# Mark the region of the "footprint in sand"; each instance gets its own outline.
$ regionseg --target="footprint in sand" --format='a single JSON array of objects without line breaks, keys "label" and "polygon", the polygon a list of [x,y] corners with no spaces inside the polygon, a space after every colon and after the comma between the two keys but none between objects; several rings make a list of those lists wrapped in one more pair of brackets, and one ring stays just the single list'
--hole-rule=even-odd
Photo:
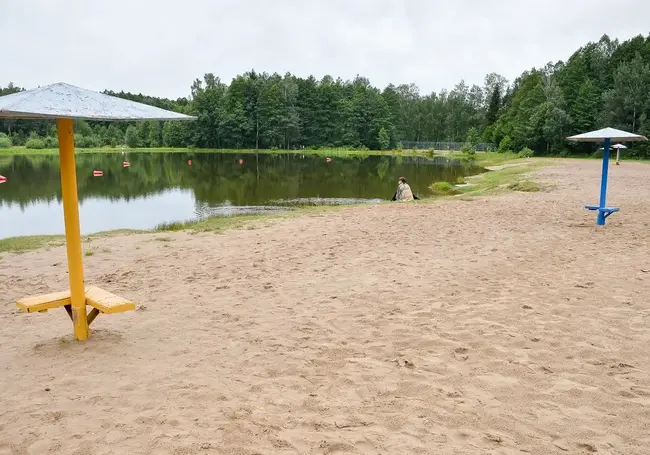
[{"label": "footprint in sand", "polygon": [[468,349],[463,347],[460,347],[455,349],[453,353],[454,357],[458,360],[465,361],[468,359],[468,354],[469,350]]},{"label": "footprint in sand", "polygon": [[581,443],[577,446],[581,449],[585,450],[590,453],[595,453],[598,451],[596,447],[593,445],[589,443]]},{"label": "footprint in sand", "polygon": [[650,396],[650,390],[645,389],[635,386],[634,386],[630,388],[630,390],[631,392],[639,396],[647,397]]},{"label": "footprint in sand", "polygon": [[487,440],[496,443],[501,443],[503,442],[503,438],[501,436],[493,434],[487,433],[483,435]]}]

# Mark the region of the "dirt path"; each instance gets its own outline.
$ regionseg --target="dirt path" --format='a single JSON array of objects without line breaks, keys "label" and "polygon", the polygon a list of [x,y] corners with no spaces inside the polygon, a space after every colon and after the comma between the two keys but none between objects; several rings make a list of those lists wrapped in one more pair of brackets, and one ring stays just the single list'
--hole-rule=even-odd
[{"label": "dirt path", "polygon": [[19,314],[12,301],[25,295],[66,288],[65,249],[2,256],[0,271],[0,454],[415,454],[646,454],[650,443],[650,165],[626,163],[611,168],[610,204],[622,207],[603,230],[595,227],[595,215],[581,206],[598,201],[599,165],[596,161],[565,161],[537,172],[539,180],[555,186],[546,193],[513,193],[468,201],[452,200],[431,204],[397,204],[354,208],[279,222],[269,227],[216,234],[131,235],[93,240],[98,253],[85,259],[86,281],[138,301],[139,311],[97,318],[94,335],[85,343],[70,342],[71,324],[62,309],[34,315]]}]

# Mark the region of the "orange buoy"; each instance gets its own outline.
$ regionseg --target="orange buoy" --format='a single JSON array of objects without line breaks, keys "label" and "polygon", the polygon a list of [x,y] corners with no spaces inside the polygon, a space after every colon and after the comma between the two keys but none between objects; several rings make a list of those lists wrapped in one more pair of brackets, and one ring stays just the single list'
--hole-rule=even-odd
[{"label": "orange buoy", "polygon": [[0,175],[0,183],[5,183],[7,181],[7,177]]},{"label": "orange buoy", "polygon": [[330,163],[332,160],[330,157],[327,157],[326,160],[326,162]]},{"label": "orange buoy", "polygon": [[103,171],[96,170],[94,171],[93,172],[93,176],[103,176]]},{"label": "orange buoy", "polygon": [[123,162],[123,167],[126,168],[126,167],[130,167],[130,162],[126,161]]},{"label": "orange buoy", "polygon": [[243,163],[243,159],[239,159],[239,164],[242,165]]},{"label": "orange buoy", "polygon": [[192,166],[190,165],[192,165],[192,160],[188,160],[188,165]]}]

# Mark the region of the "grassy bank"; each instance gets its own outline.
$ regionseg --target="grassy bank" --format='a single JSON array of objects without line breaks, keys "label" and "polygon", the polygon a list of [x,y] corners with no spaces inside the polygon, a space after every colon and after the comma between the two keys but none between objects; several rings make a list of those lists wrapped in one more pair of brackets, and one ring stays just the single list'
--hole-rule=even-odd
[{"label": "grassy bank", "polygon": [[[433,156],[428,150],[395,150],[375,151],[358,149],[338,148],[308,149],[293,150],[277,149],[212,149],[180,148],[117,148],[103,147],[101,148],[75,148],[77,154],[84,154],[131,153],[135,152],[156,153],[187,153],[192,154],[215,153],[244,155],[261,154],[274,154],[297,153],[307,155],[330,156],[334,157],[339,156],[365,156],[374,155],[397,156]],[[40,149],[27,149],[24,147],[13,147],[9,148],[0,149],[0,156],[5,155],[20,155],[24,154],[37,155],[54,155],[58,154],[58,149],[54,148]],[[436,155],[446,153],[443,151],[433,153]]]},{"label": "grassy bank", "polygon": [[64,236],[35,236],[13,237],[4,239],[0,239],[0,253],[5,252],[10,252],[19,253],[35,249],[54,247],[60,246],[64,244]]},{"label": "grassy bank", "polygon": [[460,193],[467,195],[487,195],[494,194],[506,191],[517,191],[532,192],[542,190],[541,186],[527,176],[538,168],[542,166],[553,164],[555,160],[545,159],[533,159],[531,160],[518,160],[514,162],[509,162],[503,163],[495,170],[464,179],[473,186],[460,187]]},{"label": "grassy bank", "polygon": [[[466,158],[465,154],[455,151],[438,150],[434,151],[421,149],[413,150],[382,150],[384,151],[341,148],[303,149],[298,150],[270,149],[200,149],[178,148],[114,148],[104,147],[102,148],[77,148],[76,153],[82,155],[86,154],[129,153],[139,152],[150,153],[179,153],[194,154],[215,153],[241,155],[294,153],[327,157],[366,156],[374,155],[387,156],[420,156],[427,157],[442,156],[459,159]],[[505,154],[493,152],[480,152],[473,155],[473,161],[479,165],[492,165],[517,158],[515,154]],[[27,149],[23,147],[13,147],[0,150],[0,157],[12,155],[57,155],[59,150],[54,148],[44,149]]]}]

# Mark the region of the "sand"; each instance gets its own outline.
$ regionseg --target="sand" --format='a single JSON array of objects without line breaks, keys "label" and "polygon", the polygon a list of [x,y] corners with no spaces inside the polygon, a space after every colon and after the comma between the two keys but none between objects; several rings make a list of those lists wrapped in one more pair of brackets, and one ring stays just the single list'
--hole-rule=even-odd
[{"label": "sand", "polygon": [[392,204],[344,209],[221,234],[150,234],[97,238],[85,246],[97,252],[85,260],[86,282],[137,300],[139,310],[116,315],[100,315],[87,343],[72,342],[71,323],[62,309],[31,315],[19,313],[13,302],[21,296],[66,289],[65,250],[60,248],[17,255],[4,254],[0,266],[0,454],[580,454],[647,454],[650,446],[650,165],[626,162],[611,169],[610,201],[622,211],[611,216],[605,229],[595,227],[595,215],[581,206],[597,202],[600,167],[596,161],[567,161],[539,170],[535,178],[549,187],[541,193],[512,193],[469,200],[453,199],[430,204]]}]

